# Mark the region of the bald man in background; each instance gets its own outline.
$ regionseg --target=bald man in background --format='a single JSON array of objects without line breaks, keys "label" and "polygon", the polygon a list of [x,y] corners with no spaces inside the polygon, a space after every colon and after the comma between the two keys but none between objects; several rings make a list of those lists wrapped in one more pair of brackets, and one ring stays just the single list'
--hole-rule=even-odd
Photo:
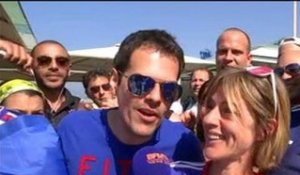
[{"label": "bald man in background", "polygon": [[240,66],[244,67],[251,66],[252,58],[250,51],[251,51],[251,41],[249,36],[246,32],[241,29],[233,27],[232,28],[228,28],[224,30],[218,38],[217,40],[216,47],[216,59],[217,71],[225,67],[226,66]]}]

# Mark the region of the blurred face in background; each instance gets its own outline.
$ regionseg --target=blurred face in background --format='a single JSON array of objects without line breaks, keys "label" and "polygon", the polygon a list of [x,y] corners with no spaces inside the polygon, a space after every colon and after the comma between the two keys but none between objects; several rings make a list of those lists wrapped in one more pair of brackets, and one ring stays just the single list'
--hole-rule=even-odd
[{"label": "blurred face in background", "polygon": [[219,70],[225,67],[226,66],[231,66],[235,67],[236,66],[240,66],[245,67],[250,65],[251,63],[252,58],[250,54],[249,45],[249,43],[246,36],[241,32],[237,31],[225,31],[220,37],[218,41],[216,55],[216,59],[217,69]]},{"label": "blurred face in background", "polygon": [[295,44],[291,43],[288,43],[281,46],[280,45],[279,53],[279,57],[277,67],[275,71],[279,69],[277,68],[281,69],[281,73],[279,74],[283,77],[282,78],[286,80],[292,78],[299,76],[300,76],[300,45]]},{"label": "blurred face in background", "polygon": [[199,91],[199,90],[204,83],[209,80],[209,75],[207,71],[203,70],[195,70],[193,74],[191,80],[191,87],[193,91],[193,93],[197,98]]},{"label": "blurred face in background", "polygon": [[44,112],[44,103],[43,98],[39,95],[29,95],[23,92],[17,92],[10,95],[4,100],[3,105],[8,108],[10,109],[19,111],[25,114],[31,115],[32,114],[43,114]]},{"label": "blurred face in background", "polygon": [[100,107],[102,107],[103,101],[114,98],[115,92],[114,94],[114,90],[110,85],[108,77],[102,76],[98,76],[92,79],[91,80],[88,85],[88,96]]}]

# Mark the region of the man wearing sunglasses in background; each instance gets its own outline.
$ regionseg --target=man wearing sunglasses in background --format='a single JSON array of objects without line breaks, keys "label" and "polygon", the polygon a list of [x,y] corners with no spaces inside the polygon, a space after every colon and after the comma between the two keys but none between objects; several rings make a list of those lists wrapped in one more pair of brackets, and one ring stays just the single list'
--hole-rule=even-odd
[{"label": "man wearing sunglasses in background", "polygon": [[33,59],[32,68],[36,82],[38,86],[43,92],[45,96],[47,102],[45,108],[45,114],[49,119],[55,127],[67,113],[73,109],[77,109],[80,99],[79,97],[74,96],[65,88],[65,84],[70,74],[70,70],[71,64],[69,55],[66,48],[60,43],[56,41],[52,40],[46,40],[39,43],[31,50],[31,55]]},{"label": "man wearing sunglasses in background", "polygon": [[[58,132],[61,138],[63,150],[70,175],[80,174],[127,175],[132,174],[132,159],[134,155],[139,149],[150,145],[162,151],[174,160],[197,161],[203,161],[202,150],[199,142],[192,132],[180,124],[173,123],[165,119],[164,115],[172,103],[180,97],[182,91],[181,86],[176,83],[184,67],[184,54],[182,49],[171,35],[164,30],[143,30],[133,33],[126,37],[121,44],[119,50],[114,59],[114,66],[111,79],[111,84],[116,84],[116,91],[119,107],[106,110],[78,111],[70,113],[58,126]],[[154,153],[146,158],[150,161],[164,161],[159,153]]]},{"label": "man wearing sunglasses in background", "polygon": [[274,71],[285,80],[299,76],[300,76],[300,38],[296,37],[292,37],[294,38],[288,38],[284,39],[280,42],[278,59],[277,66]]},{"label": "man wearing sunglasses in background", "polygon": [[277,66],[274,70],[276,74],[284,79],[286,85],[289,92],[291,103],[292,108],[291,121],[291,139],[292,143],[289,147],[280,165],[274,172],[270,173],[270,175],[299,175],[300,173],[300,112],[300,38],[296,37],[286,38],[281,41],[279,46],[279,50]]},{"label": "man wearing sunglasses in background", "polygon": [[300,88],[299,90],[300,84],[300,38],[296,37],[291,37],[293,38],[288,38],[284,39],[280,42],[278,55],[278,59],[277,66],[274,70],[276,74],[284,79],[286,84],[289,89],[290,96],[291,100],[292,110],[292,114],[291,127],[297,126],[300,125]]},{"label": "man wearing sunglasses in background", "polygon": [[92,108],[96,109],[101,108],[111,108],[116,107],[118,106],[117,99],[115,95],[115,88],[111,86],[109,82],[110,80],[110,74],[108,70],[98,69],[94,70],[91,70],[86,73],[83,77],[83,78],[82,82],[85,89],[85,92],[88,97],[93,100]]}]

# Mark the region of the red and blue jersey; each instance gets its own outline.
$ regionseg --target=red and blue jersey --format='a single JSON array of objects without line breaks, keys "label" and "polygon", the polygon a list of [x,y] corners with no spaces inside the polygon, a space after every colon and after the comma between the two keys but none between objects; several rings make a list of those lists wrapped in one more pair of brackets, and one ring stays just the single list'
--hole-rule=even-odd
[{"label": "red and blue jersey", "polygon": [[164,119],[161,125],[155,133],[152,139],[145,143],[140,145],[127,145],[118,140],[109,127],[107,119],[107,110],[94,110],[92,111],[76,111],[71,113],[67,116],[65,118],[58,127],[58,132],[61,138],[63,150],[70,175],[132,175],[132,158],[137,151],[142,148],[150,145],[164,152],[167,156],[172,158],[175,162],[177,160],[199,162],[204,161],[202,153],[202,149],[199,141],[191,131],[179,123],[173,123]]}]

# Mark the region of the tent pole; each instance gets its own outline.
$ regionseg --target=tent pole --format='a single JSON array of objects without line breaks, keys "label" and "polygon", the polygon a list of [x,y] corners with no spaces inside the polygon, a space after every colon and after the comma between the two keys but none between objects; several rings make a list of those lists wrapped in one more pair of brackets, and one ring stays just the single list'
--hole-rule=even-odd
[{"label": "tent pole", "polygon": [[294,0],[294,3],[293,8],[294,6],[293,15],[294,16],[293,19],[294,19],[293,26],[293,36],[296,37],[297,37],[297,2],[298,1]]}]

